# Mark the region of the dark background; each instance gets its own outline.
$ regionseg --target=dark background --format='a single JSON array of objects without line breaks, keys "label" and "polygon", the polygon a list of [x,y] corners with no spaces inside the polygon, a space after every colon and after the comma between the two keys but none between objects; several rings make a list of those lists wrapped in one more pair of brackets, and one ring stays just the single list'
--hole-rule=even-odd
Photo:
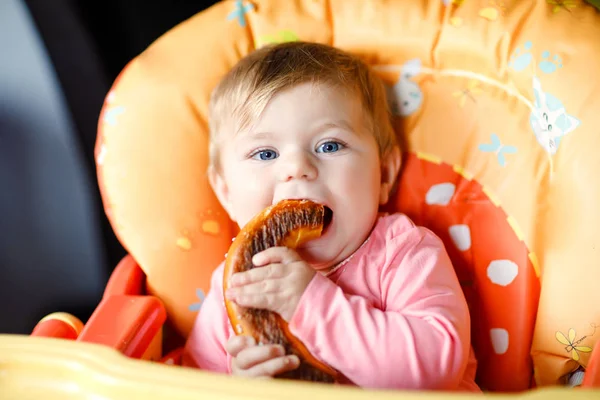
[{"label": "dark background", "polygon": [[[179,23],[218,2],[206,0],[25,0],[30,12],[36,23],[62,86],[78,132],[83,151],[89,167],[95,171],[95,164],[93,155],[98,117],[105,96],[113,82],[128,62],[139,54],[160,36]],[[109,265],[114,267],[125,253],[113,234],[105,217],[103,220]]]},{"label": "dark background", "polygon": [[[0,333],[30,333],[39,319],[52,311],[71,312],[85,322],[99,301],[110,273],[126,252],[115,237],[104,213],[97,185],[94,152],[98,117],[105,97],[114,80],[126,64],[166,31],[218,1],[166,0],[0,0],[0,33],[5,39],[0,41]],[[57,96],[48,99],[62,99],[66,123],[56,128],[54,118],[56,101],[44,100],[44,80],[49,81]],[[89,216],[69,212],[69,204],[97,213]],[[22,27],[29,30],[41,45],[34,49]],[[66,134],[64,144],[53,138]],[[26,108],[36,102],[36,110]],[[72,176],[80,177],[76,184]]]}]

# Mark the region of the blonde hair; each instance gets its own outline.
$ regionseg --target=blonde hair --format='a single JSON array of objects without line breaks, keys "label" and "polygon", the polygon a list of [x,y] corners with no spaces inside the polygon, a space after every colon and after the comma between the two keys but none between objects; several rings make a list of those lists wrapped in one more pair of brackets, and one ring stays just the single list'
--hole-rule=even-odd
[{"label": "blonde hair", "polygon": [[233,122],[233,126],[227,126],[235,133],[246,128],[259,117],[272,97],[283,90],[308,82],[331,85],[352,91],[358,95],[370,120],[372,132],[379,146],[380,156],[384,155],[396,145],[396,137],[391,123],[385,88],[381,79],[370,70],[368,66],[355,56],[334,47],[322,44],[306,42],[289,42],[276,45],[269,45],[256,50],[240,60],[220,82],[212,92],[209,107],[209,122],[210,138],[209,153],[211,165],[218,166],[218,138],[227,122]]}]

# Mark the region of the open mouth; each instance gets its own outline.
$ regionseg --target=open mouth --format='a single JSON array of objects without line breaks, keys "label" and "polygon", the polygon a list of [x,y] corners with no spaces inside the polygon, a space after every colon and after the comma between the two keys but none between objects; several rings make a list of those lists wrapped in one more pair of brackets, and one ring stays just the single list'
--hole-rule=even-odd
[{"label": "open mouth", "polygon": [[322,231],[324,234],[330,225],[331,225],[333,217],[333,212],[329,207],[325,206],[324,207],[323,225],[323,229]]}]

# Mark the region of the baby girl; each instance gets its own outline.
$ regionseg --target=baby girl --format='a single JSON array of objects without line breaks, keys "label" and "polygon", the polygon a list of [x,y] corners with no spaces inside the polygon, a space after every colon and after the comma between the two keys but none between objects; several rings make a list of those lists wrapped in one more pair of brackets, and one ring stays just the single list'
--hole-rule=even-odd
[{"label": "baby girl", "polygon": [[290,330],[316,358],[339,372],[344,383],[370,388],[480,391],[475,382],[476,363],[470,343],[470,318],[468,308],[450,260],[440,239],[402,214],[381,214],[378,208],[388,202],[401,164],[401,154],[390,119],[383,83],[360,59],[339,49],[315,43],[295,42],[260,48],[241,60],[224,78],[213,92],[210,104],[210,155],[209,178],[214,192],[232,220],[241,227],[262,210],[284,199],[309,199],[327,206],[334,215],[324,235],[295,250],[276,246],[254,256],[255,269],[233,276],[230,289],[223,294],[223,263],[213,274],[211,286],[186,345],[185,363],[201,369],[244,376],[271,377],[298,367],[299,361],[295,355],[286,355],[280,345],[258,345],[252,337],[234,334],[223,303],[226,297],[241,306],[266,309],[276,312],[289,324]]}]

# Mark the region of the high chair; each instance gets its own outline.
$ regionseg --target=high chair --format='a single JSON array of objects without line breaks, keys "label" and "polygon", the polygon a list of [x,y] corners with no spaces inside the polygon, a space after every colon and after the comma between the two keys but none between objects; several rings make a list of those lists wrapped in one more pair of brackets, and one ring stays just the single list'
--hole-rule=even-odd
[{"label": "high chair", "polygon": [[[600,350],[596,349],[600,319],[600,295],[595,286],[600,278],[594,228],[600,225],[600,185],[596,179],[600,99],[595,94],[600,86],[600,12],[584,1],[462,1],[232,0],[221,2],[170,30],[125,68],[107,96],[100,119],[96,158],[105,209],[116,233],[129,253],[114,270],[100,304],[85,325],[69,314],[52,314],[41,321],[26,341],[0,337],[0,353],[8,348],[8,373],[18,370],[14,348],[28,349],[32,371],[51,369],[51,345],[66,351],[86,350],[82,355],[61,354],[55,364],[66,372],[86,365],[115,385],[114,397],[130,393],[144,393],[150,398],[166,391],[171,378],[173,398],[211,397],[248,399],[283,396],[363,398],[372,391],[293,382],[249,381],[160,364],[180,364],[181,348],[209,287],[210,275],[224,257],[237,230],[213,195],[206,177],[208,132],[207,107],[211,89],[240,58],[267,43],[300,40],[331,44],[361,56],[386,82],[395,126],[405,154],[397,189],[384,211],[401,211],[441,236],[451,257],[471,309],[473,344],[479,364],[477,380],[484,391],[501,397],[540,396],[555,398],[596,396],[600,381]],[[397,392],[376,392],[378,397],[449,397],[457,394]],[[92,375],[76,381],[92,393],[102,393]],[[118,365],[111,371],[97,367],[104,360]],[[108,346],[125,357],[104,352]]]}]

